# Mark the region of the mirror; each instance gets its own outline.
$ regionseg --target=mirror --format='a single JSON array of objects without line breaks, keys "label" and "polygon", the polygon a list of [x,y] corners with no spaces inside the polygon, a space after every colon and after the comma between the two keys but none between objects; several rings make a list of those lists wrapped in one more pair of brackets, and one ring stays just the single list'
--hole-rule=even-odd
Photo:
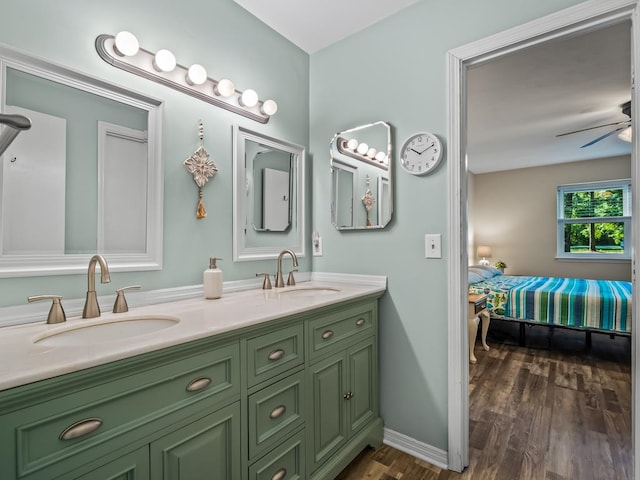
[{"label": "mirror", "polygon": [[337,133],[331,141],[330,153],[331,157],[332,190],[331,203],[331,216],[333,225],[339,230],[379,229],[384,227],[390,222],[393,210],[392,195],[392,158],[391,127],[387,122],[380,121]]},{"label": "mirror", "polygon": [[18,136],[1,157],[0,180],[0,277],[52,275],[85,272],[90,257],[97,252],[105,255],[112,271],[160,270],[162,262],[162,191],[161,134],[162,102],[5,47],[0,47],[0,112],[10,114],[21,114],[31,119],[32,127]]},{"label": "mirror", "polygon": [[304,147],[263,135],[235,124],[233,132],[233,179],[234,196],[233,255],[234,261],[254,260],[276,258],[282,249],[290,248],[299,256],[304,256],[304,167],[305,151]]}]

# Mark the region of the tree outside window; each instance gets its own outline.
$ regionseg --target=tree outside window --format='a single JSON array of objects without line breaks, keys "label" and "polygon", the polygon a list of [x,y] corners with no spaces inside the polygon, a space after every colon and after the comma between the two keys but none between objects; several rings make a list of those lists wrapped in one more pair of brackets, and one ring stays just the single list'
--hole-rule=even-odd
[{"label": "tree outside window", "polygon": [[585,184],[562,185],[558,187],[558,258],[631,258],[625,243],[630,246],[631,206],[631,189],[629,180],[615,180],[607,182],[596,182]]}]

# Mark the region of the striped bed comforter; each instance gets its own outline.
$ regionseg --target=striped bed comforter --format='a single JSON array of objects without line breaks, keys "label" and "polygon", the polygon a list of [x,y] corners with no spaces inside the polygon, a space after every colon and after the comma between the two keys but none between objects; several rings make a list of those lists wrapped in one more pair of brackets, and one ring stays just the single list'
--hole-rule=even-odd
[{"label": "striped bed comforter", "polygon": [[[631,307],[632,291],[631,282],[568,278],[546,277],[510,277],[521,281],[515,281],[505,292],[504,285],[502,291],[504,298],[502,317],[570,327],[619,332],[631,332]],[[477,288],[484,282],[471,285]],[[486,281],[490,283],[493,278]]]}]

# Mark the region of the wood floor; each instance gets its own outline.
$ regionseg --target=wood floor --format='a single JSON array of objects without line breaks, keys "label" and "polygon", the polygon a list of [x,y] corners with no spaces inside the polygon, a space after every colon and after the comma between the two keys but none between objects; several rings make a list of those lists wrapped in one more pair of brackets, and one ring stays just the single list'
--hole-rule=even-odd
[{"label": "wood floor", "polygon": [[[475,351],[479,363],[470,366],[470,465],[462,474],[446,471],[384,445],[378,450],[365,450],[336,480],[451,480],[464,479],[487,480],[632,480],[630,339],[626,336],[610,339],[608,335],[594,334],[591,351],[585,352],[584,333],[540,327],[527,329],[527,349],[517,346],[517,331],[510,332],[510,324],[492,323],[493,341],[490,352],[486,352],[478,345]],[[497,340],[515,344],[498,344]]]}]

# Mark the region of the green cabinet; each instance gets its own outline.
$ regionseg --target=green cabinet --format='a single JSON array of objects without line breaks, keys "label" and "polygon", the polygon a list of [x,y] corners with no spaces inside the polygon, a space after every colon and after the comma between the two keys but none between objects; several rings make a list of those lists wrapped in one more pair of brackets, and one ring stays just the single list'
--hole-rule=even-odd
[{"label": "green cabinet", "polygon": [[382,438],[382,422],[378,415],[377,296],[364,299],[354,299],[117,361],[0,392],[0,479],[42,480],[332,480],[367,445],[380,445]]},{"label": "green cabinet", "polygon": [[73,480],[151,480],[149,472],[149,451],[148,447],[144,447],[118,458],[100,467],[78,477],[73,477]]},{"label": "green cabinet", "polygon": [[308,460],[311,472],[343,448],[343,447],[355,433],[377,417],[378,405],[376,355],[375,337],[370,337],[365,340],[346,349],[335,352],[330,356],[312,365],[309,369],[309,378],[311,394],[310,402],[313,411]]},{"label": "green cabinet", "polygon": [[240,395],[240,343],[236,340],[217,344],[168,349],[61,376],[0,393],[0,479],[43,480],[81,478],[87,472],[146,446],[158,437],[239,399]]},{"label": "green cabinet", "polygon": [[208,415],[151,443],[150,447],[151,475],[152,480],[236,480],[242,478],[241,469],[240,449],[236,447],[240,444],[240,407],[239,402]]}]

